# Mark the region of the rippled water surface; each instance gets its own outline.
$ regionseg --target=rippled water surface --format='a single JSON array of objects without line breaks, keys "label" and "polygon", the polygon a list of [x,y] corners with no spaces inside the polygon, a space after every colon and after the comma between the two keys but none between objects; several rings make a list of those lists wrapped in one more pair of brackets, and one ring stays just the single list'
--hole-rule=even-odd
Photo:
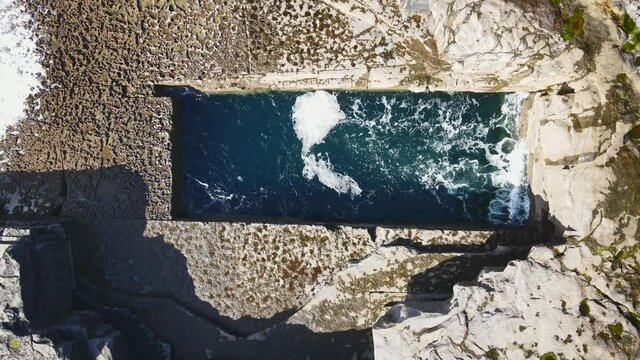
[{"label": "rippled water surface", "polygon": [[519,138],[517,121],[523,96],[519,94],[506,94],[371,92],[284,92],[256,93],[248,95],[210,95],[188,92],[177,93],[174,98],[177,131],[174,140],[175,213],[181,217],[203,219],[283,219],[306,221],[330,221],[354,223],[433,224],[454,224],[475,222],[520,224],[526,220],[529,205],[526,193],[526,144]]}]

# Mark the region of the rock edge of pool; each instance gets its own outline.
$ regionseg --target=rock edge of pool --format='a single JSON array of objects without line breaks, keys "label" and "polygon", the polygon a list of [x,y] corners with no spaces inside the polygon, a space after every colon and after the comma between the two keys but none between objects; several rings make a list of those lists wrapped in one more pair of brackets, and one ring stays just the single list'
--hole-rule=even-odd
[{"label": "rock edge of pool", "polygon": [[[0,358],[17,359],[326,359],[467,358],[508,359],[639,358],[638,281],[640,130],[638,51],[633,40],[639,12],[634,1],[456,1],[456,6],[440,1],[261,1],[191,2],[179,0],[97,3],[84,2],[0,0],[0,196],[3,218],[0,245]],[[365,92],[371,96],[369,109],[386,108],[374,98],[453,96],[466,91],[493,98],[522,94],[518,126],[509,130],[525,142],[526,197],[530,202],[528,221],[522,226],[479,224],[397,224],[378,219],[367,225],[357,221],[316,221],[277,217],[216,216],[203,219],[181,216],[175,196],[180,155],[177,150],[176,102],[162,95],[163,89],[183,86],[193,93],[287,97],[279,134],[288,141],[268,141],[290,150],[289,177],[321,190],[321,203],[337,197],[361,199],[376,187],[370,179],[383,179],[370,158],[406,162],[430,150],[412,121],[406,134],[382,132],[377,115],[357,117],[348,93]],[[228,163],[217,163],[230,175],[225,188],[250,192],[257,186],[238,187],[238,175],[246,185],[251,172],[235,174]],[[460,177],[419,173],[432,184],[459,185]],[[273,165],[272,152],[255,163],[267,170]],[[370,134],[387,139],[388,148],[373,146]],[[391,179],[401,184],[400,167],[390,167]],[[271,197],[275,209],[290,193]],[[405,209],[420,196],[407,196],[401,201]],[[484,174],[482,167],[468,171],[476,179]],[[262,154],[255,140],[248,155]],[[444,152],[446,158],[457,165],[458,155]],[[389,217],[407,218],[395,208]],[[469,131],[456,122],[451,131]],[[217,133],[240,136],[230,128]],[[404,114],[398,104],[392,114]]]}]

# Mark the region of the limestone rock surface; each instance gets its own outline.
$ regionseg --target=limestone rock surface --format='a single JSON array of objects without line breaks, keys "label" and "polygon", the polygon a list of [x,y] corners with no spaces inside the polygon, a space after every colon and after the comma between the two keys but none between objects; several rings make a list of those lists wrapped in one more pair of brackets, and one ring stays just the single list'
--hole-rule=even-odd
[{"label": "limestone rock surface", "polygon": [[637,1],[631,0],[616,0],[615,3],[620,7],[633,19],[636,24],[640,24],[640,5]]},{"label": "limestone rock surface", "polygon": [[512,89],[537,87],[542,88],[579,76],[576,65],[582,57],[582,51],[566,43],[560,38],[555,26],[557,12],[551,5],[539,2],[527,9],[525,2],[493,0],[487,1],[452,0],[443,1],[435,0],[402,0],[401,8],[406,17],[415,14],[423,15],[423,20],[435,42],[433,49],[448,65],[448,71],[434,75],[445,83],[444,88],[473,87],[483,83],[489,88],[500,89],[506,87]]},{"label": "limestone rock surface", "polygon": [[[506,1],[501,0],[481,1],[459,0],[442,1],[428,0],[402,0],[394,1],[369,0],[365,1],[324,1],[313,8],[303,1],[287,9],[285,22],[272,24],[257,41],[264,41],[259,47],[263,60],[272,57],[279,64],[278,71],[265,66],[266,73],[248,75],[230,82],[222,79],[187,82],[201,89],[216,90],[236,87],[247,88],[367,88],[371,89],[400,88],[416,90],[477,91],[533,91],[578,78],[582,72],[584,53],[574,45],[563,41],[559,34],[559,10],[546,2]],[[335,34],[336,40],[323,38],[321,33],[309,29],[305,41],[301,41],[293,27],[330,29],[326,33]],[[276,41],[293,46],[287,51],[273,51],[268,44]],[[322,15],[319,26],[306,16],[314,10],[317,17]],[[263,11],[279,12],[279,8],[267,5]]]},{"label": "limestone rock surface", "polygon": [[447,301],[409,301],[391,308],[376,324],[373,330],[376,359],[462,359],[493,358],[522,359],[541,356],[553,352],[558,358],[575,359],[588,359],[599,358],[618,359],[637,358],[640,353],[640,333],[620,312],[618,304],[600,293],[597,289],[575,275],[564,273],[558,268],[548,266],[545,259],[553,259],[553,252],[545,247],[533,251],[527,260],[511,262],[503,271],[484,271],[475,282],[455,285],[453,297]]},{"label": "limestone rock surface", "polygon": [[113,291],[144,297],[161,296],[175,301],[187,309],[226,326],[233,334],[250,334],[286,319],[325,285],[333,280],[333,276],[350,262],[362,258],[374,249],[374,244],[366,229],[362,229],[342,226],[330,229],[323,226],[227,223],[99,220],[89,223],[96,233],[79,231],[77,237],[88,239],[82,252],[88,261],[81,273],[98,273],[107,288]]},{"label": "limestone rock surface", "polygon": [[[353,330],[369,329],[388,304],[401,301],[407,297],[416,298],[448,298],[455,282],[471,280],[486,266],[504,266],[509,259],[523,257],[529,247],[504,246],[499,243],[518,237],[518,231],[500,233],[501,239],[495,243],[487,242],[487,238],[497,234],[486,231],[435,231],[412,229],[404,229],[408,232],[420,235],[421,243],[395,242],[403,239],[403,231],[387,229],[377,229],[376,234],[384,234],[389,243],[376,248],[364,258],[353,261],[345,268],[335,274],[330,282],[323,287],[285,322],[289,325],[303,325],[313,331],[322,333]],[[268,329],[258,335],[267,334],[272,330]],[[459,239],[467,239],[459,244]]]}]

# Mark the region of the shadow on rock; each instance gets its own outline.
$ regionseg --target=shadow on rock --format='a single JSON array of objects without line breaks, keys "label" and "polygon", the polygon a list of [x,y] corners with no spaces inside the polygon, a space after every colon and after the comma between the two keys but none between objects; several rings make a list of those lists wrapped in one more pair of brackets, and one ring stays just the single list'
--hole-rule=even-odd
[{"label": "shadow on rock", "polygon": [[[134,358],[143,359],[271,359],[294,358],[321,359],[366,358],[372,355],[371,330],[328,333],[315,333],[304,326],[284,323],[296,310],[286,310],[269,318],[242,317],[238,319],[224,316],[209,303],[198,298],[184,255],[160,236],[145,237],[146,220],[112,220],[116,218],[144,218],[147,190],[140,176],[119,166],[91,171],[58,171],[46,173],[0,173],[0,197],[7,220],[20,219],[24,228],[35,229],[38,222],[46,220],[57,225],[68,239],[25,247],[11,243],[7,252],[19,265],[21,296],[26,317],[22,322],[14,322],[10,330],[23,335],[37,334],[51,338],[58,356],[73,359],[95,359],[107,347],[115,360]],[[115,231],[119,236],[104,236]],[[80,333],[83,341],[75,341]]]},{"label": "shadow on rock", "polygon": [[410,247],[419,252],[456,252],[464,254],[442,262],[436,266],[413,276],[408,285],[409,298],[426,294],[452,294],[453,286],[458,283],[474,281],[483,269],[490,271],[494,269],[500,272],[510,261],[526,259],[533,246],[543,244],[558,244],[564,242],[562,235],[568,230],[554,217],[548,215],[548,204],[540,196],[535,196],[532,206],[530,219],[526,227],[501,230],[495,231],[484,244],[470,245],[427,245],[417,244],[408,239],[399,239],[389,245],[401,245]]}]

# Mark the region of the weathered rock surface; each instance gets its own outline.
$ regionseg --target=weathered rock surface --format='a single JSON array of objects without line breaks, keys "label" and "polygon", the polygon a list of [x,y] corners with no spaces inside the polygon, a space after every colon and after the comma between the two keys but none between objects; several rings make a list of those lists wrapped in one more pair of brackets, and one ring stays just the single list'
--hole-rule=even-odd
[{"label": "weathered rock surface", "polygon": [[529,122],[530,166],[531,189],[537,198],[537,209],[547,209],[559,231],[564,233],[570,243],[581,246],[559,253],[565,270],[578,274],[609,297],[626,306],[633,313],[638,312],[638,294],[635,290],[640,276],[637,266],[637,249],[640,239],[638,206],[640,194],[637,184],[640,147],[631,130],[640,124],[638,78],[620,53],[616,26],[611,19],[603,18],[598,7],[585,2],[587,10],[595,20],[598,15],[612,36],[603,43],[594,63],[595,71],[579,81],[569,83],[564,91],[539,93],[534,96],[526,113]]},{"label": "weathered rock surface", "polygon": [[[385,234],[387,242],[362,259],[351,262],[348,266],[333,277],[331,282],[314,295],[286,321],[286,326],[302,325],[315,332],[325,333],[357,329],[361,330],[370,328],[389,303],[401,301],[408,296],[412,297],[447,298],[450,294],[454,283],[474,279],[484,266],[504,266],[508,260],[525,256],[530,246],[505,247],[500,244],[522,236],[517,230],[491,233],[487,231],[434,231],[414,229],[397,230],[387,229],[376,229],[377,234]],[[397,242],[408,239],[402,237],[404,231],[420,235],[422,242]],[[283,325],[277,325],[251,337],[263,337],[275,331]],[[487,240],[494,235],[499,235],[499,241],[493,242]],[[467,244],[457,243],[460,238],[467,240]]]},{"label": "weathered rock surface", "polygon": [[453,297],[449,301],[410,302],[392,307],[378,322],[373,330],[376,359],[420,358],[425,359],[454,359],[501,358],[514,359],[537,358],[552,351],[558,358],[573,359],[588,359],[599,358],[620,359],[637,358],[640,354],[640,334],[631,322],[620,313],[619,305],[582,279],[572,274],[563,273],[551,250],[546,248],[540,248],[533,251],[528,260],[511,262],[502,272],[484,271],[475,282],[455,285]]},{"label": "weathered rock surface", "polygon": [[[456,281],[473,279],[484,265],[502,266],[509,258],[524,256],[527,250],[507,249],[486,241],[492,236],[487,232],[473,232],[419,231],[425,244],[434,243],[461,247],[458,253],[442,251],[435,253],[421,252],[418,242],[414,248],[392,244],[401,236],[384,229],[389,244],[374,251],[375,245],[366,230],[340,227],[330,230],[320,226],[171,222],[172,231],[164,232],[167,224],[161,222],[103,221],[89,222],[85,227],[76,224],[73,236],[81,241],[76,251],[79,272],[84,279],[79,286],[83,293],[96,300],[104,307],[126,308],[140,315],[151,331],[171,344],[172,352],[181,358],[195,358],[217,354],[225,358],[275,358],[293,355],[320,359],[341,357],[372,358],[371,328],[387,303],[402,300],[406,295],[447,297]],[[469,245],[456,244],[458,238],[468,239]],[[323,349],[319,354],[310,350],[310,346]],[[263,261],[265,253],[274,260]],[[471,253],[463,253],[466,246]]]},{"label": "weathered rock surface", "polygon": [[640,123],[637,72],[620,52],[617,25],[597,2],[575,2],[584,7],[587,21],[581,41],[588,42],[599,37],[597,52],[591,46],[589,71],[581,79],[529,95],[522,118],[528,126],[530,154],[529,174],[532,193],[535,197],[534,218],[548,216],[568,244],[534,250],[526,261],[515,261],[502,271],[483,273],[475,282],[460,284],[449,301],[429,301],[407,298],[403,304],[392,307],[373,329],[376,358],[423,358],[430,359],[475,358],[497,358],[520,359],[554,354],[558,359],[605,358],[633,359],[639,356],[638,312],[640,303],[637,285],[640,278],[638,253],[640,238],[638,205],[640,201],[640,192],[637,184],[640,149],[634,130]]},{"label": "weathered rock surface", "polygon": [[[576,93],[561,95],[536,93],[527,114],[530,126],[529,133],[529,140],[532,153],[530,174],[532,191],[548,202],[549,214],[571,231],[573,235],[583,237],[592,232],[595,226],[594,215],[590,209],[596,209],[604,200],[616,176],[611,166],[605,166],[617,155],[623,144],[625,135],[638,121],[637,109],[625,100],[621,102],[620,98],[636,98],[628,80],[623,77],[598,86],[594,81],[583,80],[572,84]],[[606,90],[601,90],[603,85]]]},{"label": "weathered rock surface", "polygon": [[[267,66],[266,73],[249,74],[240,80],[219,80],[189,81],[193,86],[208,90],[234,88],[233,83],[240,83],[242,88],[363,88],[376,89],[401,88],[458,91],[533,91],[578,78],[583,70],[583,51],[561,40],[558,29],[559,12],[547,2],[463,1],[441,1],[419,0],[385,1],[372,0],[355,2],[325,1],[314,8],[302,0],[287,9],[284,23],[270,23],[254,41],[255,49],[261,52],[258,59],[272,59],[279,65],[276,71]],[[278,6],[268,5],[263,9],[277,19]],[[287,44],[286,51],[272,49],[271,43]],[[294,28],[306,29],[299,33]],[[322,30],[331,37],[325,37]]]},{"label": "weathered rock surface", "polygon": [[579,63],[583,55],[582,51],[561,40],[556,27],[558,13],[550,4],[543,2],[528,4],[524,2],[507,2],[498,0],[484,1],[469,1],[405,0],[400,2],[403,15],[408,17],[414,14],[423,15],[422,20],[435,42],[433,47],[438,57],[448,64],[447,69],[440,74],[433,75],[443,82],[435,87],[458,89],[463,88],[476,89],[484,83],[485,90],[518,89],[538,90],[580,76]]},{"label": "weathered rock surface", "polygon": [[627,13],[633,19],[636,24],[640,24],[640,4],[635,1],[631,0],[616,0],[615,3]]},{"label": "weathered rock surface", "polygon": [[317,332],[328,332],[370,328],[388,304],[404,300],[406,296],[417,297],[447,298],[454,283],[473,278],[485,266],[501,266],[505,260],[518,256],[516,251],[500,248],[494,251],[473,254],[457,253],[421,253],[405,247],[385,247],[377,250],[363,260],[338,273],[333,283],[324,288],[301,309],[286,322],[293,324],[302,324]]},{"label": "weathered rock surface", "polygon": [[[567,358],[637,357],[638,331],[632,326],[640,314],[638,176],[638,90],[637,69],[620,53],[621,36],[603,1],[564,0],[562,10],[546,1],[467,0],[267,1],[200,2],[169,0],[108,3],[48,0],[26,4],[41,34],[47,78],[25,121],[2,141],[3,158],[0,200],[6,214],[59,215],[94,219],[78,230],[76,257],[87,310],[58,324],[63,328],[81,325],[83,336],[68,341],[79,342],[95,356],[109,357],[121,347],[120,329],[151,351],[129,346],[142,358],[163,358],[170,351],[153,334],[169,340],[175,353],[188,358],[255,358],[255,353],[280,358],[300,354],[315,358],[369,357],[371,325],[388,304],[406,299],[406,304],[394,307],[375,331],[378,355],[406,353],[436,358],[498,356],[517,358],[552,351]],[[508,244],[516,249],[496,248],[494,233],[475,234],[405,229],[377,229],[375,245],[365,229],[150,221],[115,221],[106,219],[169,219],[171,215],[171,102],[153,97],[155,83],[191,84],[204,89],[305,88],[397,88],[417,90],[532,91],[525,114],[529,127],[531,189],[539,217],[548,214],[570,245],[536,250],[528,260],[513,263],[502,273],[485,273],[472,286],[456,286],[453,302],[425,302],[425,294],[447,296],[454,282],[468,279],[482,267],[522,256],[519,240]],[[0,356],[53,357],[55,337],[18,336],[12,332]],[[0,279],[10,295],[2,323],[21,323],[19,290],[13,274]],[[578,5],[585,7],[585,27],[572,42],[564,42],[560,35],[565,17]],[[52,290],[53,307],[44,309],[33,303],[35,315],[66,308],[69,299]],[[17,271],[14,262],[3,260],[4,271]],[[113,328],[101,327],[100,317],[109,318]],[[623,1],[632,17],[637,4]]]},{"label": "weathered rock surface", "polygon": [[332,280],[335,273],[352,261],[363,257],[373,250],[374,245],[366,229],[343,227],[331,229],[321,226],[221,223],[118,221],[100,220],[79,228],[74,235],[80,243],[78,251],[87,256],[81,274],[96,274],[107,288],[127,294],[164,297],[177,302],[191,311],[220,324],[231,333],[240,335],[253,333],[286,319],[324,285]]}]

